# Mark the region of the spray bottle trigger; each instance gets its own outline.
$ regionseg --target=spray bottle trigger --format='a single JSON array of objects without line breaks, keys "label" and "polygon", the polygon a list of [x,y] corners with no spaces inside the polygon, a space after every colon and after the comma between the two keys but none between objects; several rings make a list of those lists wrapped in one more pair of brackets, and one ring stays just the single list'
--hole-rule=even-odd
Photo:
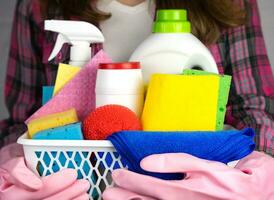
[{"label": "spray bottle trigger", "polygon": [[70,40],[66,36],[62,34],[58,34],[58,35],[55,45],[51,54],[48,60],[49,61],[53,59],[55,57],[56,57],[59,52],[64,44],[67,43],[71,44]]}]

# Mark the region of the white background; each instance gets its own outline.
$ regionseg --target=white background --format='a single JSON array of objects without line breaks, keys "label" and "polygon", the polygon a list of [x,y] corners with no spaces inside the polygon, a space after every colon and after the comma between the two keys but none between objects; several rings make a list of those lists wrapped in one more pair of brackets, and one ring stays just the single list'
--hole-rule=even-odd
[{"label": "white background", "polygon": [[[0,120],[7,117],[7,112],[4,104],[3,93],[3,88],[5,77],[6,65],[7,57],[9,49],[9,41],[11,28],[11,24],[13,17],[14,6],[16,1],[14,0],[0,0]],[[274,30],[274,19],[273,15],[274,5],[274,0],[258,0],[262,21],[263,26],[263,30],[267,46],[269,56],[272,66],[274,72],[274,36],[273,38]]]}]

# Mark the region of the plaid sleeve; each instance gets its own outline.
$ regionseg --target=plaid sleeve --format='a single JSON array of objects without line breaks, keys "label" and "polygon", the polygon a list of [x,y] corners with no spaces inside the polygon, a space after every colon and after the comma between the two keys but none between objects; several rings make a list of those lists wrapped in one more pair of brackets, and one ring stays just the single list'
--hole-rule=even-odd
[{"label": "plaid sleeve", "polygon": [[26,129],[25,125],[23,123],[25,119],[41,106],[41,87],[45,82],[45,70],[42,64],[42,40],[43,34],[41,30],[42,25],[39,20],[40,19],[39,15],[40,7],[34,3],[38,1],[26,0],[18,0],[16,7],[12,31],[10,50],[6,75],[5,90],[5,101],[9,112],[10,118],[1,122],[0,123],[1,132],[0,133],[0,148],[9,143],[15,142],[16,140]]},{"label": "plaid sleeve", "polygon": [[[1,121],[0,122],[0,148],[8,144],[15,142],[18,137],[27,130],[24,121],[36,111],[41,106],[42,86],[54,85],[55,80],[59,63],[67,63],[69,59],[69,46],[65,44],[56,58],[49,62],[48,59],[55,43],[57,34],[44,31],[44,21],[41,12],[39,0],[17,0],[12,33],[10,51],[7,70],[5,86],[5,100],[11,118]],[[62,13],[58,9],[51,12],[51,19],[63,19]],[[102,45],[98,44],[93,46],[93,52],[94,54],[102,48]]]},{"label": "plaid sleeve", "polygon": [[223,37],[224,42],[223,44],[226,49],[225,53],[223,54],[224,60],[223,65],[226,66],[224,70],[225,74],[232,74],[233,80],[228,106],[226,120],[227,123],[233,125],[235,128],[240,129],[246,127],[246,126],[254,128],[256,132],[255,142],[258,150],[263,151],[273,156],[274,144],[274,81],[270,64],[268,58],[262,32],[257,4],[255,0],[250,0],[251,11],[250,22],[248,25],[229,30]]}]

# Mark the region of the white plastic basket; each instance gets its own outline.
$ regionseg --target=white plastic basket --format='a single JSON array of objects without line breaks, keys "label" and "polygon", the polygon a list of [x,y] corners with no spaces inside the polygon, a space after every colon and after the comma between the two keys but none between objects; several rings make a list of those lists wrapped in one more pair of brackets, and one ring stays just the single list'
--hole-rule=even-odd
[{"label": "white plastic basket", "polygon": [[71,140],[37,140],[27,139],[27,133],[18,139],[18,143],[23,145],[24,152],[27,166],[38,175],[42,176],[46,176],[65,168],[72,168],[78,170],[78,178],[83,178],[89,180],[91,187],[89,191],[90,199],[93,200],[101,200],[102,192],[108,187],[114,186],[111,177],[111,173],[114,169],[127,167],[123,163],[119,154],[118,154],[110,141]]}]

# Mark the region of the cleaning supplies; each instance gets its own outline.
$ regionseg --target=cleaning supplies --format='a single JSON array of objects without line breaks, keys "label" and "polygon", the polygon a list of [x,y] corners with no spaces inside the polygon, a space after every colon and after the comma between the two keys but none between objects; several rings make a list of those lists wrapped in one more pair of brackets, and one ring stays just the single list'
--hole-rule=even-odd
[{"label": "cleaning supplies", "polygon": [[110,135],[116,132],[124,130],[142,130],[142,126],[140,121],[133,111],[132,111],[126,107],[118,105],[106,105],[96,109],[93,113],[92,111],[89,116],[84,120],[83,125],[83,130],[85,139],[94,140],[104,140]]},{"label": "cleaning supplies", "polygon": [[31,121],[27,124],[29,137],[31,138],[37,133],[41,131],[66,125],[78,122],[78,118],[75,110],[74,108],[64,112],[56,113],[49,115],[47,115],[37,119]]},{"label": "cleaning supplies", "polygon": [[55,128],[44,130],[37,133],[32,137],[32,139],[47,140],[83,140],[83,136],[81,128],[81,123],[76,123],[74,124],[70,124],[68,125]]},{"label": "cleaning supplies", "polygon": [[56,57],[59,52],[64,44],[67,43],[71,45],[70,60],[69,64],[73,66],[77,66],[81,67],[85,65],[91,58],[91,50],[90,43],[100,43],[104,42],[104,37],[99,29],[93,25],[89,23],[80,21],[64,20],[45,20],[45,30],[59,33],[56,42],[55,46],[49,58],[51,60]]},{"label": "cleaning supplies", "polygon": [[68,82],[74,78],[76,74],[78,74],[81,68],[76,66],[74,66],[63,64],[62,63],[60,64],[59,65],[56,79],[55,84],[53,95],[56,95]]},{"label": "cleaning supplies", "polygon": [[89,113],[95,109],[95,87],[97,68],[99,63],[106,62],[112,62],[102,50],[97,53],[85,67],[69,82],[65,85],[63,89],[56,94],[46,105],[40,108],[30,117],[26,120],[26,124],[32,120],[48,115],[59,112],[65,111],[71,108],[75,108],[77,112],[80,121],[84,120]]},{"label": "cleaning supplies", "polygon": [[140,166],[140,161],[147,156],[155,154],[174,153],[186,153],[202,159],[221,162],[226,164],[232,161],[238,160],[250,154],[255,148],[255,144],[253,140],[255,134],[254,130],[250,128],[247,128],[240,131],[236,130],[213,132],[152,132],[130,131],[125,131],[116,133],[107,138],[114,146],[117,151],[121,156],[124,162],[128,167],[129,170],[142,174],[150,175],[166,179],[174,179],[181,178],[181,174],[171,175],[150,173],[143,170]]},{"label": "cleaning supplies", "polygon": [[181,74],[184,68],[200,68],[205,71],[216,73],[218,73],[218,69],[213,57],[210,52],[196,37],[191,34],[191,26],[187,19],[187,14],[186,10],[158,10],[157,13],[156,22],[154,23],[153,34],[144,41],[135,51],[131,56],[130,61],[140,61],[141,63],[144,81],[147,85],[151,76],[151,75],[156,73],[171,74]]},{"label": "cleaning supplies", "polygon": [[215,131],[217,126],[217,121],[218,103],[220,83],[220,77],[215,75],[181,75],[159,74],[154,74],[149,85],[142,117],[142,122],[144,130],[149,131]]},{"label": "cleaning supplies", "polygon": [[104,63],[100,64],[97,74],[96,87],[96,107],[99,107],[110,104],[116,104],[121,105],[127,107],[136,113],[137,116],[140,117],[143,109],[144,97],[144,87],[140,65],[140,63],[136,62],[132,62],[128,63]]},{"label": "cleaning supplies", "polygon": [[63,44],[67,43],[71,45],[70,58],[69,65],[59,64],[58,72],[57,76],[56,83],[54,90],[54,95],[62,89],[66,83],[67,83],[79,72],[80,68],[86,65],[91,59],[91,50],[90,43],[100,43],[104,42],[104,38],[101,32],[98,28],[93,25],[86,22],[79,21],[53,20],[45,20],[45,30],[59,33],[53,50],[49,58],[49,61],[56,57],[58,53],[62,48]]}]

